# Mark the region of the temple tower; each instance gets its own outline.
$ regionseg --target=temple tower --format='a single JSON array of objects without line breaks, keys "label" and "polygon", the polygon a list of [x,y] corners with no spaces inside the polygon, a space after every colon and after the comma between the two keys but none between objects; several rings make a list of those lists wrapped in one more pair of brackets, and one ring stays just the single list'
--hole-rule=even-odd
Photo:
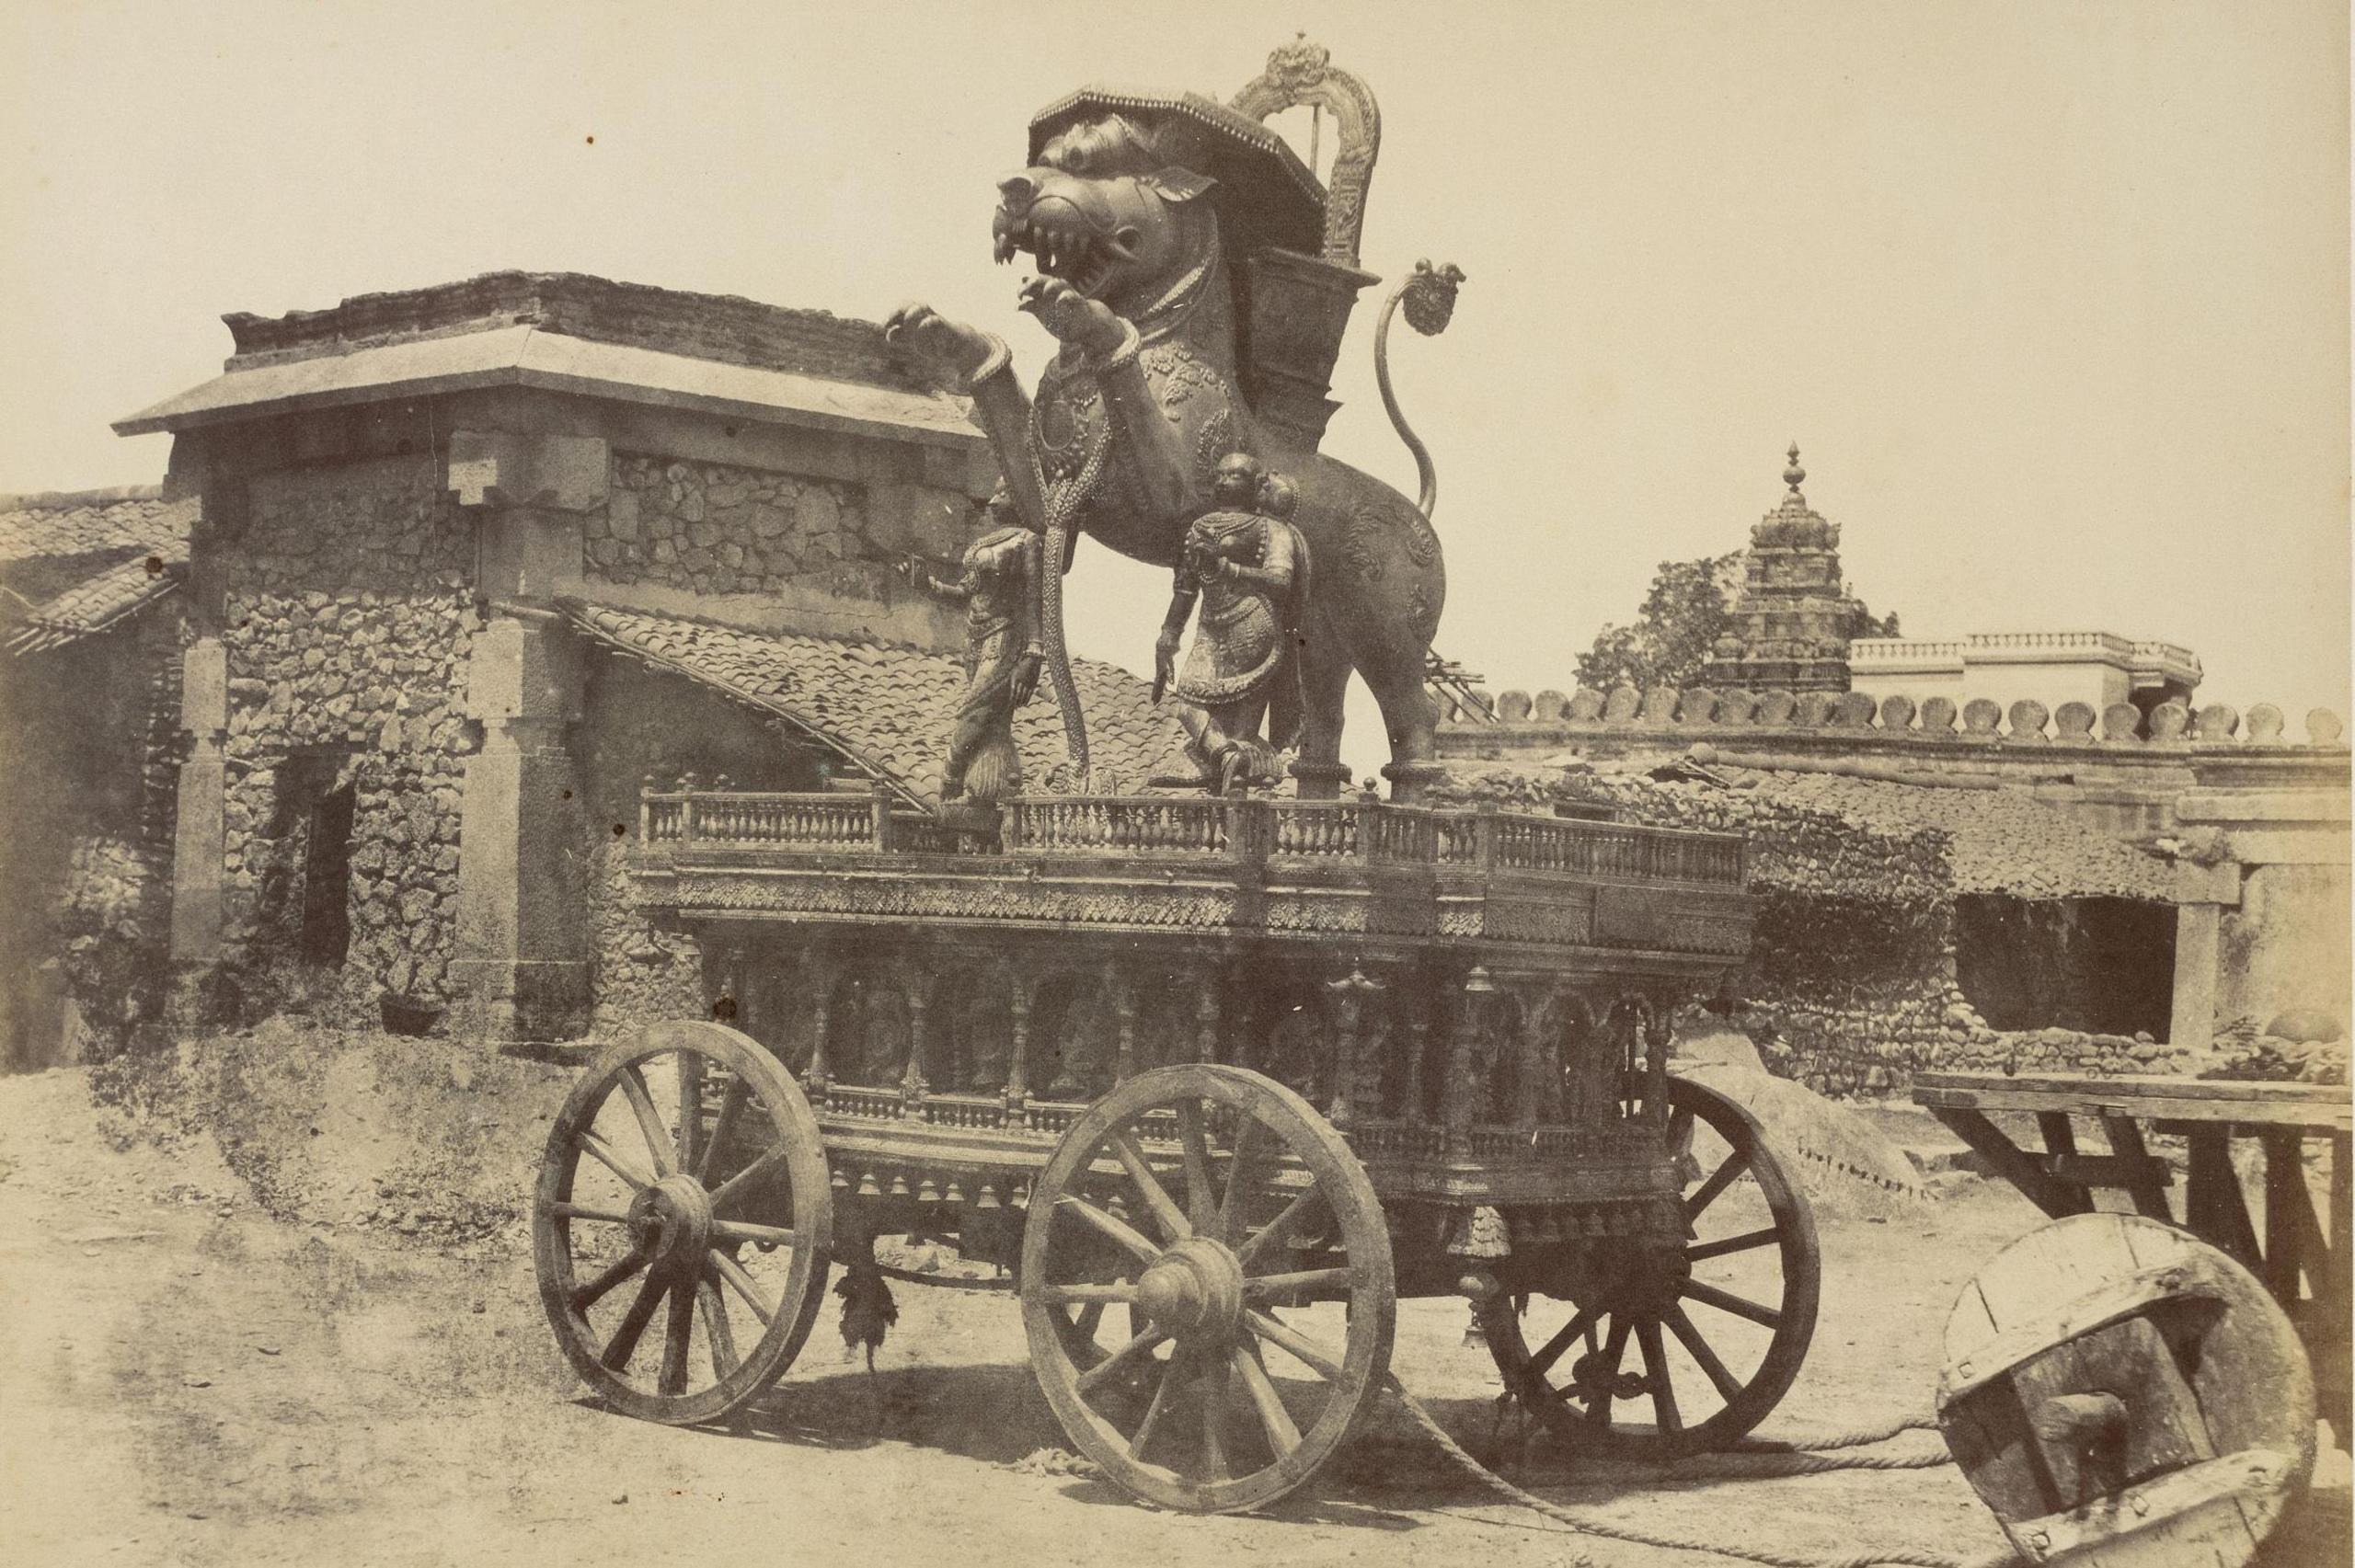
[{"label": "temple tower", "polygon": [[1810,509],[1800,488],[1806,475],[1794,442],[1783,477],[1789,491],[1752,529],[1744,580],[1701,680],[1714,689],[1845,692],[1850,686],[1848,651],[1856,607],[1845,591],[1838,554],[1839,526]]}]

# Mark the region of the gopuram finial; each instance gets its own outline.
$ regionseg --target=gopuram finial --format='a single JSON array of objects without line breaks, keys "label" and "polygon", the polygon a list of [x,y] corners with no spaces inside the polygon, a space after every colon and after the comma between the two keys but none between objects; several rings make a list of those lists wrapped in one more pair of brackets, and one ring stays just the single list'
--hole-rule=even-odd
[{"label": "gopuram finial", "polygon": [[1787,455],[1789,464],[1782,475],[1795,497],[1800,495],[1799,487],[1806,477],[1806,472],[1799,464],[1799,449],[1795,440],[1788,449]]}]

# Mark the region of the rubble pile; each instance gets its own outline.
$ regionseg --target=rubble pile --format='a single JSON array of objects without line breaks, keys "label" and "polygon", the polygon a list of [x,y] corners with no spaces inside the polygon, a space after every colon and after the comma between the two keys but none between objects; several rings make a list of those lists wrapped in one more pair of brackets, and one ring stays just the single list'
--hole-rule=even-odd
[{"label": "rubble pile", "polygon": [[1743,834],[1758,914],[1750,965],[1736,986],[1741,1003],[1733,1018],[1774,1071],[1829,1095],[1901,1092],[1914,1071],[1934,1070],[2113,1074],[2190,1071],[2195,1057],[2151,1038],[2062,1028],[1996,1030],[1973,1007],[1955,979],[1955,898],[1963,892],[2003,891],[2027,898],[2092,892],[2164,899],[2165,865],[2073,824],[2060,812],[2008,792],[1919,788],[1821,774],[1607,772],[1580,763],[1540,773],[1500,767],[1454,773],[1433,789],[1436,803],[1548,812],[1557,804],[1609,805],[1624,821]]}]

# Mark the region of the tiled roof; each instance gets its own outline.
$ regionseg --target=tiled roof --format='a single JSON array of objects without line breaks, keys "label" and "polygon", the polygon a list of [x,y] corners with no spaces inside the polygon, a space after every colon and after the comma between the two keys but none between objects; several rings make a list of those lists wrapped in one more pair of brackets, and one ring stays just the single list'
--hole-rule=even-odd
[{"label": "tiled roof", "polygon": [[18,561],[97,555],[160,554],[176,542],[184,542],[198,507],[194,498],[167,503],[156,486],[91,491],[0,497],[0,566]]},{"label": "tiled roof", "polygon": [[41,604],[5,638],[6,651],[19,656],[45,651],[102,630],[150,602],[173,591],[184,578],[189,545],[183,541],[166,544],[148,555],[135,556],[105,568]]},{"label": "tiled roof", "polygon": [[45,651],[101,630],[178,588],[189,559],[189,533],[201,508],[193,498],[166,503],[155,486],[117,489],[0,498],[0,573],[15,567],[10,598],[0,608],[0,644],[7,653],[19,656]]},{"label": "tiled roof", "polygon": [[[672,670],[784,718],[923,805],[937,803],[942,761],[965,680],[961,659],[901,645],[788,633],[763,633],[587,601],[567,601],[564,607],[574,624],[599,641],[661,668]],[[1185,738],[1169,710],[1151,705],[1149,688],[1124,669],[1077,658],[1073,662],[1096,766],[1113,770],[1132,788],[1156,773],[1187,772],[1180,756]],[[1040,789],[1065,753],[1061,721],[1050,685],[1042,680],[1039,697],[1017,713],[1015,730],[1028,788]]]}]

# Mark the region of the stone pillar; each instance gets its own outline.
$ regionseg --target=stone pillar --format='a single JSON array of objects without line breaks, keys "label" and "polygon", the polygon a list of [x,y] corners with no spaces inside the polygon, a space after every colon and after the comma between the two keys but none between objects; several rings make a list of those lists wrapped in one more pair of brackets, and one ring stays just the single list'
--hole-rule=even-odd
[{"label": "stone pillar", "polygon": [[2174,957],[2175,967],[2168,1044],[2182,1049],[2205,1050],[2212,1046],[2220,951],[2221,907],[2213,902],[2178,903]]},{"label": "stone pillar", "polygon": [[605,504],[609,462],[604,442],[589,438],[459,430],[451,435],[448,485],[477,521],[480,595],[490,603],[488,624],[477,636],[469,673],[468,715],[484,727],[481,750],[468,759],[464,790],[458,920],[452,978],[469,1027],[490,1038],[547,1039],[577,1036],[589,1024],[591,943],[585,870],[584,810],[568,730],[580,715],[580,648],[550,607],[554,596],[578,589],[581,579],[581,515]]},{"label": "stone pillar", "polygon": [[452,978],[471,1029],[494,1039],[572,1038],[588,1022],[590,941],[580,784],[565,732],[578,714],[577,650],[570,636],[546,612],[533,617],[511,607],[477,635],[469,675],[469,711],[484,727],[482,748],[466,761],[462,811],[459,901]]},{"label": "stone pillar", "polygon": [[182,725],[191,738],[190,749],[178,768],[169,953],[174,961],[208,965],[220,957],[223,930],[225,783],[224,747],[227,727],[226,660],[224,648],[217,637],[205,636],[183,654]]}]

